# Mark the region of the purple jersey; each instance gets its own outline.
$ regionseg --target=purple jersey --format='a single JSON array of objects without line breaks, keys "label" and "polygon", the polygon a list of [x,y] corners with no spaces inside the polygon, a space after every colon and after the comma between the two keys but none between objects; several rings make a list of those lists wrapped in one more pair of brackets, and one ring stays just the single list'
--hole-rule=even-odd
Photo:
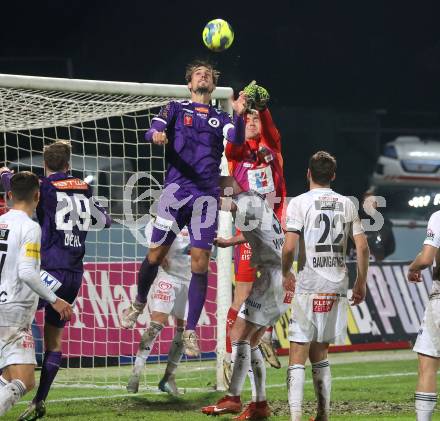
[{"label": "purple jersey", "polygon": [[[103,208],[93,200],[91,187],[83,181],[62,172],[58,172],[45,177],[40,177],[40,200],[36,211],[38,220],[42,230],[41,247],[41,269],[51,271],[60,271],[83,272],[83,259],[85,252],[85,242],[88,230],[95,228],[99,224],[103,227],[109,227],[112,221]],[[10,180],[13,174],[7,172],[2,174],[2,182],[6,190],[10,190]]]},{"label": "purple jersey", "polygon": [[158,116],[152,119],[151,129],[145,135],[146,140],[151,141],[154,131],[162,131],[166,130],[168,141],[166,148],[166,156],[168,167],[165,182],[165,186],[176,182],[180,187],[194,188],[206,191],[218,187],[219,182],[221,158],[224,150],[223,139],[225,138],[230,142],[239,144],[244,142],[244,122],[242,117],[236,117],[233,124],[230,116],[225,112],[219,110],[212,106],[188,101],[182,102],[172,101],[162,108]]}]

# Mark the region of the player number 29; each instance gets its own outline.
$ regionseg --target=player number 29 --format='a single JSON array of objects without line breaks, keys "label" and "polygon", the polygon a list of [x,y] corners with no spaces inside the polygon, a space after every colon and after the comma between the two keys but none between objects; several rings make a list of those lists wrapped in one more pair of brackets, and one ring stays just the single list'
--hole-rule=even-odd
[{"label": "player number 29", "polygon": [[81,231],[88,231],[92,221],[91,217],[90,200],[82,194],[74,194],[70,196],[63,192],[57,192],[56,230],[72,231],[74,224]]}]

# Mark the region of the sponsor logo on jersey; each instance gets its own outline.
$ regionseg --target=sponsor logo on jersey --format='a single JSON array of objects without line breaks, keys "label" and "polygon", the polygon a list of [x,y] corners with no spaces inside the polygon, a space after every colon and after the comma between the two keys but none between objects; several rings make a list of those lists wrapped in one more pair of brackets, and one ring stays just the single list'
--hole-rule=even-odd
[{"label": "sponsor logo on jersey", "polygon": [[159,289],[164,290],[166,291],[171,289],[172,287],[172,286],[169,282],[163,281],[159,281],[158,285]]},{"label": "sponsor logo on jersey", "polygon": [[89,186],[87,183],[82,180],[75,178],[71,178],[73,179],[69,179],[53,181],[51,183],[56,189],[61,190],[88,190]]},{"label": "sponsor logo on jersey", "polygon": [[209,109],[205,107],[195,107],[195,111],[197,111],[199,113],[207,114],[209,113]]},{"label": "sponsor logo on jersey", "polygon": [[316,313],[325,313],[330,312],[335,301],[335,299],[333,298],[314,298],[313,301],[313,312]]},{"label": "sponsor logo on jersey", "polygon": [[61,282],[47,272],[45,271],[41,271],[40,273],[40,277],[43,284],[47,287],[54,292],[55,292],[62,286]]},{"label": "sponsor logo on jersey", "polygon": [[6,241],[8,238],[9,233],[9,229],[1,228],[0,229],[0,240]]},{"label": "sponsor logo on jersey", "polygon": [[435,236],[435,233],[429,228],[428,227],[427,232],[426,239],[429,240],[434,240]]},{"label": "sponsor logo on jersey", "polygon": [[196,113],[197,116],[205,120],[206,120],[206,119],[208,115],[204,113],[198,113],[200,112]]},{"label": "sponsor logo on jersey", "polygon": [[21,344],[23,348],[27,349],[31,349],[35,348],[35,345],[33,337],[31,333],[28,330],[23,338],[22,344]]},{"label": "sponsor logo on jersey", "polygon": [[160,301],[169,302],[171,301],[171,297],[170,294],[165,293],[155,292],[153,295],[153,299],[160,300]]},{"label": "sponsor logo on jersey", "polygon": [[193,116],[187,113],[185,113],[184,116],[184,125],[187,126],[192,126],[193,122]]},{"label": "sponsor logo on jersey", "polygon": [[283,303],[287,304],[291,304],[293,296],[293,292],[289,291],[286,291],[284,298]]},{"label": "sponsor logo on jersey", "polygon": [[209,125],[215,128],[219,127],[220,123],[219,119],[213,117],[209,119],[208,122]]},{"label": "sponsor logo on jersey", "polygon": [[40,259],[40,244],[36,243],[26,243],[25,246],[25,256],[28,257],[35,259]]},{"label": "sponsor logo on jersey", "polygon": [[329,210],[338,211],[342,212],[344,209],[343,203],[339,202],[338,203],[338,198],[330,197],[322,197],[318,199],[320,200],[315,201],[315,209],[318,210]]},{"label": "sponsor logo on jersey", "polygon": [[262,172],[256,172],[255,175],[255,181],[257,188],[263,188],[268,186],[268,182],[267,173],[264,171],[260,171]]},{"label": "sponsor logo on jersey", "polygon": [[0,229],[7,229],[8,228],[8,224],[0,224]]}]

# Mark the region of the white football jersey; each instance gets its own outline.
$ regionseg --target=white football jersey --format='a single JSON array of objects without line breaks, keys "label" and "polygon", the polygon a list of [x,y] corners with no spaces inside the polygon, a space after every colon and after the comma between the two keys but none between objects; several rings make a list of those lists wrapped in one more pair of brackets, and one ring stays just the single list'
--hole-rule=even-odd
[{"label": "white football jersey", "polygon": [[[166,257],[169,265],[165,273],[175,276],[184,281],[190,282],[191,278],[191,258],[189,253],[190,245],[190,240],[187,228],[185,226],[176,237],[169,250]],[[152,219],[147,225],[145,229],[145,234],[149,248],[154,225],[154,221]],[[162,271],[164,270],[161,266],[158,271]]]},{"label": "white football jersey", "polygon": [[29,217],[25,212],[12,209],[0,217],[0,326],[19,327],[30,327],[35,314],[39,298],[37,294],[28,287],[24,282],[19,279],[19,267],[21,262],[31,263],[37,274],[40,270],[41,227]]},{"label": "white football jersey", "polygon": [[[440,248],[440,211],[433,213],[430,217],[427,228],[427,233],[426,238],[423,245],[428,245],[432,246],[436,248]],[[440,280],[433,280],[432,289],[432,293],[440,293]]]},{"label": "white football jersey", "polygon": [[240,230],[251,247],[252,251],[251,264],[252,267],[266,267],[270,266],[281,267],[281,253],[284,242],[284,234],[281,225],[273,211],[267,203],[264,197],[255,192],[250,190],[239,194],[233,199],[238,209],[235,216],[235,225]]},{"label": "white football jersey", "polygon": [[357,235],[364,232],[355,206],[350,199],[335,192],[328,188],[320,188],[311,190],[292,199],[289,204],[286,213],[286,223],[287,231],[297,232],[301,234],[298,261],[298,271],[296,292],[338,293],[346,293],[348,288],[348,275],[345,260],[347,242],[349,235]]}]

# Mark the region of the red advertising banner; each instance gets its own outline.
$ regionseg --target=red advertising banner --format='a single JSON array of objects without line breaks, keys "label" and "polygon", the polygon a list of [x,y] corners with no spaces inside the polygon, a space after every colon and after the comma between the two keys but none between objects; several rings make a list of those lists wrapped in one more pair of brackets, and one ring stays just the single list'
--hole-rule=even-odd
[{"label": "red advertising banner", "polygon": [[[75,305],[74,316],[65,329],[63,344],[63,354],[67,357],[110,357],[131,356],[135,355],[142,334],[150,320],[148,307],[139,318],[135,329],[129,330],[121,328],[119,319],[122,312],[136,296],[136,284],[137,274],[140,263],[134,262],[114,263],[86,263],[83,279],[83,283]],[[200,321],[198,331],[202,353],[208,357],[215,353],[216,347],[216,286],[215,263],[212,263],[208,284],[207,300]],[[167,354],[172,339],[174,335],[174,320],[170,317],[170,325],[162,330],[160,338],[153,349],[152,356]],[[43,320],[43,311],[38,311],[36,318],[37,325],[41,327]]]}]

